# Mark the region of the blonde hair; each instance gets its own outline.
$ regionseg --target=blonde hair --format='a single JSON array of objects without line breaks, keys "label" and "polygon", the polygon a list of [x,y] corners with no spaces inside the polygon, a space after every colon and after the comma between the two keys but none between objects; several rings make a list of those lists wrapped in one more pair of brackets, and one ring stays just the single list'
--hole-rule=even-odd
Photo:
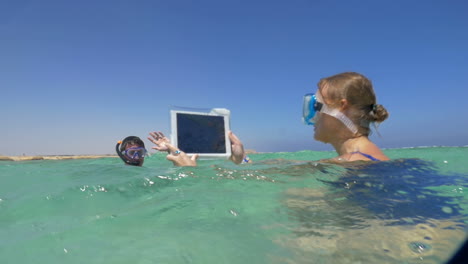
[{"label": "blonde hair", "polygon": [[327,99],[333,103],[337,103],[342,99],[346,99],[353,110],[350,117],[354,123],[358,125],[362,134],[369,135],[370,131],[369,127],[369,123],[374,122],[382,122],[388,118],[389,114],[385,108],[376,102],[376,96],[371,81],[363,75],[355,72],[345,72],[324,78],[319,81],[318,86],[319,90],[320,90],[327,86]]}]

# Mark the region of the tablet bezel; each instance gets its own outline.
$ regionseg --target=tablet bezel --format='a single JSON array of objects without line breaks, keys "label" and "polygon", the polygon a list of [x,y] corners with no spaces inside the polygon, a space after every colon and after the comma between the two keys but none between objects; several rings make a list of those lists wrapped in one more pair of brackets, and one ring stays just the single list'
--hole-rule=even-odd
[{"label": "tablet bezel", "polygon": [[182,109],[174,109],[170,110],[171,122],[171,144],[179,149],[178,142],[178,135],[177,118],[177,114],[201,115],[202,116],[218,116],[223,117],[224,123],[224,129],[225,145],[226,153],[186,153],[187,155],[191,155],[198,154],[200,159],[214,159],[221,158],[228,159],[231,155],[231,145],[228,132],[230,131],[230,111],[226,109],[222,108],[215,108],[210,110],[196,110],[190,109],[191,110]]}]

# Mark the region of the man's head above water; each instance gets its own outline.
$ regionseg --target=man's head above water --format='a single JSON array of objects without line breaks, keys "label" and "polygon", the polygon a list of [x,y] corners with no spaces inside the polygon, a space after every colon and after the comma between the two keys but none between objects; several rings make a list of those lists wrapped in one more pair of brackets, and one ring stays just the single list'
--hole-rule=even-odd
[{"label": "man's head above water", "polygon": [[144,142],[138,137],[134,136],[128,136],[123,141],[119,141],[116,146],[116,151],[120,158],[128,165],[139,166],[143,166],[144,158],[147,152],[145,148]]}]

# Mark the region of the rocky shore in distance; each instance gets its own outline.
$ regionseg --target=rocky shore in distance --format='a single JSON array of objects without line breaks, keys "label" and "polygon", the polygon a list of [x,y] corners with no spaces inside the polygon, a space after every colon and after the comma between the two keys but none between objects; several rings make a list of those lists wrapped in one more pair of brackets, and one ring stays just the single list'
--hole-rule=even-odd
[{"label": "rocky shore in distance", "polygon": [[110,155],[51,155],[23,156],[1,156],[0,154],[0,161],[21,161],[40,160],[58,160],[79,159],[88,159],[109,158],[114,158],[119,156],[108,154]]}]

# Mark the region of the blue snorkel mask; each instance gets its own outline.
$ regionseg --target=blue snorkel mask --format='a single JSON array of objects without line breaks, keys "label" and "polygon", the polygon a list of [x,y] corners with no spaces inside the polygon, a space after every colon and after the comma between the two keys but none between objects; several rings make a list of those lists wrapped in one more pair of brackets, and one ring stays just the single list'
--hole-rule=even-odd
[{"label": "blue snorkel mask", "polygon": [[313,125],[316,121],[316,116],[318,112],[322,109],[323,105],[322,103],[318,102],[316,97],[314,93],[309,93],[305,95],[304,94],[303,103],[303,115],[302,119],[305,125]]},{"label": "blue snorkel mask", "polygon": [[304,124],[309,125],[313,125],[316,123],[318,116],[318,112],[334,117],[340,121],[354,134],[358,133],[358,129],[354,123],[346,115],[342,113],[339,109],[330,107],[326,104],[318,101],[322,101],[320,94],[317,95],[313,93],[308,94],[304,95],[303,102],[303,117],[302,117]]}]

